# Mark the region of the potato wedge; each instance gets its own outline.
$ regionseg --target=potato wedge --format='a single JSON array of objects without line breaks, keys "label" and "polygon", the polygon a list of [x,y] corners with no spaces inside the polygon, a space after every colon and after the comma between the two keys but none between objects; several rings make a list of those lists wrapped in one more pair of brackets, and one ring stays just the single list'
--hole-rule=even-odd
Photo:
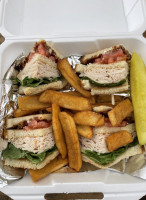
[{"label": "potato wedge", "polygon": [[60,123],[59,118],[60,109],[58,105],[54,103],[53,105],[52,103],[52,121],[53,133],[56,145],[63,159],[67,156],[67,150],[64,136],[62,128]]},{"label": "potato wedge", "polygon": [[76,124],[88,126],[103,126],[104,124],[104,116],[103,116],[100,114],[90,111],[81,111],[83,112],[79,112],[74,115],[74,120]]},{"label": "potato wedge", "polygon": [[61,73],[64,77],[70,84],[72,86],[80,93],[84,96],[86,97],[90,97],[91,96],[90,92],[86,90],[81,87],[81,81],[80,79],[75,73],[67,60],[65,58],[63,59],[58,61],[58,65],[57,65],[59,70],[60,70]]},{"label": "potato wedge", "polygon": [[[66,92],[66,94],[72,95],[75,96],[82,97],[84,96],[80,93],[76,91],[68,91],[70,92]],[[95,96],[91,96],[88,98],[91,104],[95,104],[96,103],[96,99]]]},{"label": "potato wedge", "polygon": [[29,110],[25,111],[18,108],[19,109],[14,110],[14,117],[19,117],[27,115],[32,114],[37,111],[35,110]]},{"label": "potato wedge", "polygon": [[90,139],[92,138],[93,134],[92,128],[88,126],[80,125],[78,125],[76,126],[77,130],[78,134],[79,134],[84,137]]},{"label": "potato wedge", "polygon": [[46,90],[46,91],[42,93],[39,99],[40,102],[45,103],[56,103],[61,107],[73,110],[80,110],[78,111],[85,110],[91,110],[91,106],[89,100],[83,97],[80,97],[74,96],[59,92],[50,90]]},{"label": "potato wedge", "polygon": [[113,133],[106,138],[106,143],[109,151],[111,152],[117,149],[130,143],[133,142],[133,138],[131,134],[132,133],[127,132],[129,131],[124,131],[124,130],[122,131],[118,131],[120,132]]},{"label": "potato wedge", "polygon": [[34,183],[35,182],[36,182],[43,178],[49,174],[53,172],[58,170],[68,164],[68,158],[62,159],[62,158],[59,154],[59,156],[46,165],[45,167],[41,169],[35,170],[30,169],[29,172]]},{"label": "potato wedge", "polygon": [[59,118],[61,122],[65,136],[66,144],[67,144],[68,156],[69,162],[69,166],[77,171],[79,171],[82,165],[82,160],[80,146],[79,140],[76,128],[75,123],[73,119],[70,115],[65,112],[60,112],[59,114]]},{"label": "potato wedge", "polygon": [[33,110],[37,110],[44,109],[48,107],[51,107],[51,104],[47,103],[41,103],[39,100],[39,96],[35,95],[36,96],[28,96],[18,97],[18,107],[22,110],[28,111]]},{"label": "potato wedge", "polygon": [[133,111],[133,107],[131,101],[129,99],[125,99],[127,100],[122,101],[110,111],[108,112],[108,116],[110,121],[112,125],[112,126],[116,126],[120,125],[121,122]]},{"label": "potato wedge", "polygon": [[135,121],[137,134],[140,145],[142,145],[146,144],[146,67],[141,57],[135,52],[132,55],[130,70],[130,80],[131,88],[132,104],[133,102]]}]

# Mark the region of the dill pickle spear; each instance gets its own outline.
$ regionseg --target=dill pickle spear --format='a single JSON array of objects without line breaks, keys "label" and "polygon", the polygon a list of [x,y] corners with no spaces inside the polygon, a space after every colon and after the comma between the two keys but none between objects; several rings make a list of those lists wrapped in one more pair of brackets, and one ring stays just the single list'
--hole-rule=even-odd
[{"label": "dill pickle spear", "polygon": [[138,136],[139,144],[142,145],[146,144],[146,68],[142,59],[135,51],[132,55],[130,70],[130,77],[131,91],[132,101],[134,109],[135,122],[137,134]]}]

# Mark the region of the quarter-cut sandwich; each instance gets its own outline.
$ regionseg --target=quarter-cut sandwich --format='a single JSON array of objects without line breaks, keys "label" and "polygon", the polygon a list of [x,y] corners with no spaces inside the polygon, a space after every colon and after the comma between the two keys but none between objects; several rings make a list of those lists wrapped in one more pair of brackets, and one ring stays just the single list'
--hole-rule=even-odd
[{"label": "quarter-cut sandwich", "polygon": [[142,154],[144,152],[143,151],[142,147],[138,144],[138,140],[136,134],[135,126],[133,122],[132,124],[129,124],[124,127],[105,127],[107,126],[99,127],[94,127],[93,130],[93,135],[92,139],[89,139],[81,137],[80,139],[81,145],[82,157],[83,161],[88,162],[98,167],[98,168],[105,169],[110,167],[121,161],[121,160],[138,154]]},{"label": "quarter-cut sandwich", "polygon": [[80,76],[82,83],[83,88],[87,90],[91,90],[91,94],[93,95],[102,94],[112,94],[116,92],[120,92],[128,90],[128,80],[129,66],[128,62],[130,61],[131,57],[129,53],[123,46],[119,45],[90,54],[86,55],[81,58],[81,63],[83,64],[77,64],[76,67],[75,71],[81,75],[78,76]]},{"label": "quarter-cut sandwich", "polygon": [[5,165],[18,168],[36,169],[40,169],[42,168],[57,156],[59,153],[55,144],[55,143],[52,131],[51,118],[51,114],[40,114],[36,115],[32,115],[24,117],[15,118],[9,119],[6,120],[6,129],[8,129],[4,131],[4,138],[8,140],[8,145],[6,149],[2,151],[2,155],[4,162]]},{"label": "quarter-cut sandwich", "polygon": [[58,53],[55,49],[53,49],[49,43],[43,40],[42,40],[38,42],[37,42],[30,53],[26,58],[26,62],[23,69],[21,70],[17,76],[17,82],[20,84],[19,91],[20,94],[31,95],[33,95],[41,92],[47,89],[52,89],[57,90],[61,89],[66,85],[66,81],[65,80],[61,75],[57,67],[57,64],[58,60],[63,58],[63,56]]}]

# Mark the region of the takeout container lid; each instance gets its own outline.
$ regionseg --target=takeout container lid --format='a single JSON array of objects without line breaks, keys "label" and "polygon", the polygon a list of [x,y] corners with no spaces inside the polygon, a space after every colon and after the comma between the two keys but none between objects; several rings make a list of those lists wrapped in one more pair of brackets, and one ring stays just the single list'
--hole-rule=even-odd
[{"label": "takeout container lid", "polygon": [[[2,66],[9,67],[12,62],[19,54],[23,50],[29,51],[31,45],[27,46],[27,42],[33,42],[41,38],[52,40],[58,39],[64,41],[70,42],[70,45],[60,43],[70,53],[74,49],[80,49],[82,50],[87,49],[88,43],[84,45],[84,41],[89,42],[89,50],[96,48],[96,45],[90,44],[90,40],[92,37],[98,39],[101,47],[108,47],[107,45],[115,44],[120,41],[124,41],[127,46],[131,48],[131,50],[140,49],[142,44],[141,54],[143,58],[146,50],[144,50],[146,43],[142,37],[142,33],[146,30],[146,0],[72,0],[0,0],[0,33],[4,36],[6,41],[0,47],[0,68],[1,76],[3,75]],[[104,193],[104,199],[109,200],[118,200],[122,199],[135,200],[145,195],[146,183],[141,179],[135,179],[134,177],[124,174],[116,173],[112,173],[108,170],[100,170],[100,173],[93,172],[77,174],[67,174],[63,175],[59,174],[51,174],[48,181],[47,177],[37,183],[33,183],[28,175],[21,180],[0,190],[6,193],[15,199],[43,199],[43,195],[46,193],[63,192],[94,192],[98,191]],[[20,47],[17,43],[25,45],[24,49]],[[76,44],[74,44],[73,38],[75,38]],[[106,40],[103,45],[102,40]],[[135,40],[132,38],[139,39],[141,40]],[[77,40],[80,43],[77,45]],[[11,53],[13,49],[13,54]]]},{"label": "takeout container lid", "polygon": [[16,0],[1,0],[0,5],[0,31],[6,39],[21,39],[30,38],[67,37],[95,36],[126,35],[131,35],[142,34],[146,28],[146,1],[144,0],[87,0],[22,0],[24,1]]}]

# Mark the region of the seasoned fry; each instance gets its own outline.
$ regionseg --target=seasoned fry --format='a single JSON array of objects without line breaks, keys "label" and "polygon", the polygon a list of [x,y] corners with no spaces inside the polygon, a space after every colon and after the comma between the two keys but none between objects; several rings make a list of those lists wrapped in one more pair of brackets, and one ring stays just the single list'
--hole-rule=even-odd
[{"label": "seasoned fry", "polygon": [[63,59],[58,61],[58,65],[57,65],[59,70],[60,70],[61,73],[68,82],[79,92],[84,96],[86,97],[90,97],[91,96],[90,92],[86,90],[81,87],[81,82],[79,78],[75,73],[70,65],[66,59],[65,58]]},{"label": "seasoned fry", "polygon": [[63,159],[65,158],[67,154],[67,150],[64,136],[62,128],[60,123],[59,118],[60,109],[58,105],[54,103],[53,105],[52,103],[52,119],[53,133],[56,145]]},{"label": "seasoned fry", "polygon": [[48,107],[50,107],[52,106],[48,103],[41,103],[39,100],[39,96],[35,96],[37,95],[33,96],[27,96],[19,97],[18,100],[18,107],[22,110],[28,111],[33,110],[37,110],[44,109]]},{"label": "seasoned fry", "polygon": [[92,138],[93,132],[91,127],[82,125],[78,125],[76,126],[77,130],[78,134],[79,134],[84,137],[90,139]]},{"label": "seasoned fry", "polygon": [[18,109],[14,111],[14,117],[19,117],[27,115],[32,114],[36,111],[34,110],[30,110],[24,111],[18,108]]},{"label": "seasoned fry", "polygon": [[108,112],[108,116],[110,121],[112,125],[112,126],[116,126],[120,125],[121,122],[133,111],[133,107],[131,101],[128,99],[125,100],[121,102],[110,111]]},{"label": "seasoned fry", "polygon": [[81,97],[74,96],[63,93],[62,93],[55,91],[50,90],[46,90],[46,91],[42,93],[39,99],[40,102],[45,103],[56,103],[61,107],[73,110],[79,110],[77,111],[87,110],[91,110],[91,106],[89,100],[85,98]]},{"label": "seasoned fry", "polygon": [[77,171],[79,171],[82,165],[82,161],[80,147],[79,140],[76,128],[75,123],[73,119],[70,115],[65,112],[60,112],[59,116],[63,129],[65,136],[65,138],[67,146],[68,152],[69,166]]},{"label": "seasoned fry", "polygon": [[35,182],[36,182],[43,178],[49,174],[55,171],[56,171],[61,168],[68,164],[68,160],[67,158],[63,159],[62,160],[61,156],[59,156],[53,160],[43,168],[42,169],[34,170],[30,169],[29,172],[34,183]]},{"label": "seasoned fry", "polygon": [[104,116],[103,116],[100,114],[90,111],[81,111],[83,112],[79,112],[74,115],[74,119],[76,124],[90,126],[103,126],[104,124]]},{"label": "seasoned fry", "polygon": [[[74,91],[70,91],[68,92],[65,93],[67,94],[75,96],[82,97],[84,96],[79,93],[80,92]],[[91,104],[95,104],[96,103],[96,99],[95,96],[91,96],[88,98]]]},{"label": "seasoned fry", "polygon": [[52,107],[48,108],[46,108],[46,111],[51,112],[52,112]]},{"label": "seasoned fry", "polygon": [[133,138],[131,134],[127,131],[123,131],[125,130],[114,133],[110,135],[106,138],[106,143],[109,151],[111,152],[119,148],[132,142],[133,142]]}]

